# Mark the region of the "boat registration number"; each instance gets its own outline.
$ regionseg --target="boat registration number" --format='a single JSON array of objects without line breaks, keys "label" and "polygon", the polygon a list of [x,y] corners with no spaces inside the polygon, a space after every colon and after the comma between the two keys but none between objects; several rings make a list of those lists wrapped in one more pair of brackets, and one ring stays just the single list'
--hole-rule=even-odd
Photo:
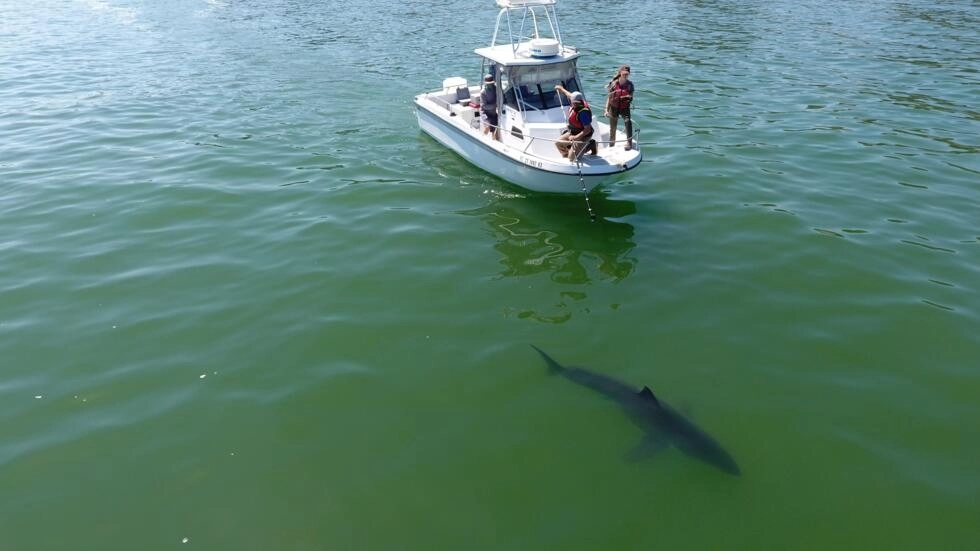
[{"label": "boat registration number", "polygon": [[524,164],[535,167],[540,168],[543,166],[543,162],[529,157],[521,156],[520,159]]}]

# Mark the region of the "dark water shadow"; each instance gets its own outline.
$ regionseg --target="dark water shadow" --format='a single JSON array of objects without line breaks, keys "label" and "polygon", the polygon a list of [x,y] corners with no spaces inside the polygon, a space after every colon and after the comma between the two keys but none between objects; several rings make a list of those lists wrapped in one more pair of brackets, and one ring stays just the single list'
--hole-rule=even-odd
[{"label": "dark water shadow", "polygon": [[498,277],[530,276],[545,273],[556,283],[569,284],[588,284],[596,278],[619,281],[631,276],[638,260],[630,254],[635,247],[633,226],[617,219],[636,213],[634,202],[612,199],[600,193],[592,193],[590,199],[598,219],[590,221],[583,196],[539,194],[501,196],[489,204],[478,208],[459,212],[464,215],[477,217],[485,221],[497,240],[494,248],[501,254],[500,261],[503,267]]}]

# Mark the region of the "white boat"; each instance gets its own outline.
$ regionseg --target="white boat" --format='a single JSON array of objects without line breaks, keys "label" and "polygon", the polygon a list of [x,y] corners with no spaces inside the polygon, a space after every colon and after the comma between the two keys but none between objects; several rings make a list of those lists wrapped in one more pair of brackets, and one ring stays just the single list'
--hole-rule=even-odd
[{"label": "white boat", "polygon": [[[507,181],[533,191],[565,193],[588,192],[610,177],[638,166],[642,157],[637,135],[633,136],[633,148],[625,149],[625,138],[612,146],[608,145],[609,127],[601,118],[606,97],[605,90],[591,102],[582,87],[576,64],[580,52],[563,42],[558,22],[555,0],[495,0],[500,9],[490,46],[474,49],[481,59],[480,82],[470,85],[464,77],[445,78],[440,89],[420,94],[414,100],[420,129],[474,165]],[[584,153],[573,162],[559,153],[555,143],[567,127],[569,104],[567,97],[555,89],[559,84],[569,92],[582,91],[593,113],[593,137],[598,143],[597,154]],[[496,140],[481,129],[479,99],[484,74],[493,75],[497,90],[497,108],[500,140]]]}]

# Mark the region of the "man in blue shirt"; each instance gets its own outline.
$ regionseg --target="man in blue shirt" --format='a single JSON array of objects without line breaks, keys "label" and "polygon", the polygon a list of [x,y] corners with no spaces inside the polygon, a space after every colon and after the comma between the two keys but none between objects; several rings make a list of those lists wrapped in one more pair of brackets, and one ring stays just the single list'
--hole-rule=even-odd
[{"label": "man in blue shirt", "polygon": [[569,98],[571,105],[569,113],[567,130],[559,137],[556,146],[561,155],[568,158],[572,162],[576,161],[584,148],[589,146],[593,154],[597,153],[595,142],[591,140],[593,132],[591,111],[581,92],[570,92],[561,85],[557,85],[555,89],[564,94]]}]

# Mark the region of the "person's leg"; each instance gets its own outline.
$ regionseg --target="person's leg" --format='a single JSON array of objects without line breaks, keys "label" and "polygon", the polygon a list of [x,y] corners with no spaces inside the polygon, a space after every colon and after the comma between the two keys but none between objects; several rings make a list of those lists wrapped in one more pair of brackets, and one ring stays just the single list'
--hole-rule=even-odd
[{"label": "person's leg", "polygon": [[610,129],[609,134],[609,146],[611,147],[615,144],[616,138],[618,119],[619,115],[615,108],[611,108],[609,112],[610,113],[609,120]]},{"label": "person's leg", "polygon": [[586,136],[580,141],[571,142],[572,144],[568,157],[569,159],[573,161],[578,159],[589,145],[594,133],[594,132]]},{"label": "person's leg", "polygon": [[632,142],[633,130],[630,111],[627,108],[623,113],[625,125],[625,129],[627,136],[627,143],[625,147],[626,151],[632,149]]},{"label": "person's leg", "polygon": [[571,144],[568,140],[569,134],[564,132],[555,143],[557,149],[562,157],[567,157]]},{"label": "person's leg", "polygon": [[490,131],[491,137],[495,140],[500,140],[498,120],[498,116],[495,112],[489,118],[490,127]]}]

